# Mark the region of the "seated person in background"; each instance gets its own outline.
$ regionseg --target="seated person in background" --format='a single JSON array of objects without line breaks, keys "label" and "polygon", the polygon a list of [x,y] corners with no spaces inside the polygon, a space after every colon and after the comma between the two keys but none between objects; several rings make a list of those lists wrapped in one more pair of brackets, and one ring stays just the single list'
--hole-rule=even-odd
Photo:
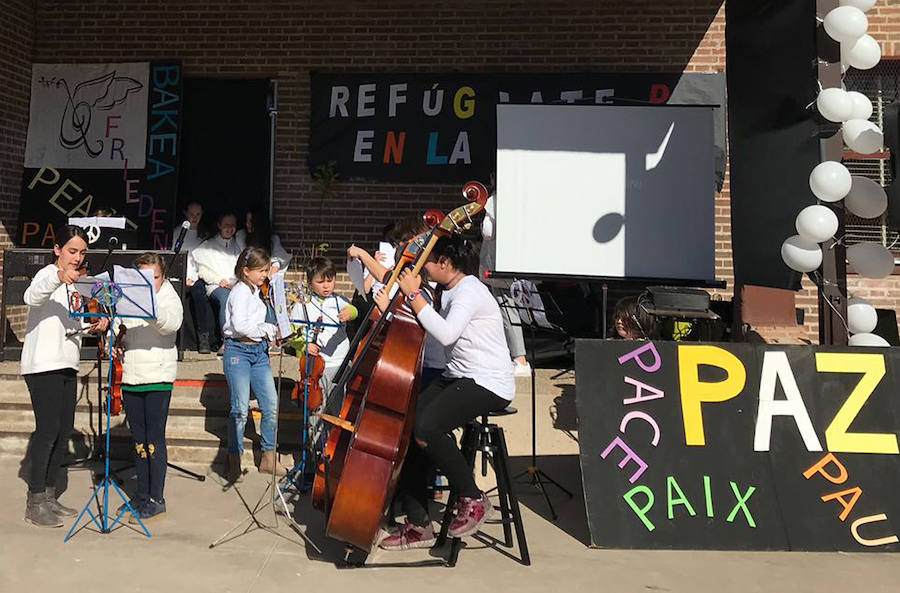
[{"label": "seated person in background", "polygon": [[[199,277],[195,261],[193,257],[193,251],[205,240],[207,233],[200,228],[204,209],[198,201],[189,201],[183,211],[184,218],[190,225],[185,233],[181,249],[186,255],[185,283],[186,287],[185,319],[183,339],[182,345],[196,343],[197,352],[206,353],[210,352],[209,336],[205,343],[201,344],[198,336],[202,333],[209,333],[213,323],[214,314],[206,296],[206,285]],[[172,240],[172,250],[182,230],[181,222],[173,229]]]},{"label": "seated person in background", "polygon": [[612,333],[612,338],[635,339],[658,339],[657,333],[657,323],[655,317],[646,312],[640,305],[640,296],[628,296],[621,299],[616,303],[613,316]]},{"label": "seated person in background", "polygon": [[[236,219],[233,214],[226,212],[219,216],[217,223],[218,233],[202,243],[193,251],[192,255],[197,267],[199,277],[205,284],[205,291],[192,290],[192,298],[201,299],[205,296],[218,310],[218,326],[220,330],[224,327],[227,300],[235,281],[234,272],[240,250],[234,237],[236,226]],[[205,346],[208,353],[210,341],[214,328],[209,320],[200,320],[198,314],[198,351],[202,352],[201,347]],[[195,312],[203,307],[195,302]]]},{"label": "seated person in background", "polygon": [[291,256],[285,250],[278,235],[273,233],[269,217],[265,209],[256,208],[247,212],[245,218],[245,228],[237,231],[235,236],[238,246],[242,249],[248,246],[264,249],[271,254],[271,265],[269,276],[276,273],[281,269],[285,269],[291,260]]}]

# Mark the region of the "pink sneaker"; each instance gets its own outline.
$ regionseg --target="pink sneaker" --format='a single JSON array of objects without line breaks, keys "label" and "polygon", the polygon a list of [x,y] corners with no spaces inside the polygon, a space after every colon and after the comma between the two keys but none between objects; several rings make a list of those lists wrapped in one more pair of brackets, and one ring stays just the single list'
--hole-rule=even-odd
[{"label": "pink sneaker", "polygon": [[477,498],[467,497],[459,497],[457,504],[457,511],[449,529],[449,535],[452,537],[462,537],[470,535],[478,531],[482,524],[492,516],[494,511],[493,506],[486,494],[483,491]]},{"label": "pink sneaker", "polygon": [[426,526],[420,526],[409,523],[408,518],[399,529],[393,531],[379,543],[379,547],[386,550],[405,550],[415,548],[430,548],[436,543],[436,539],[431,522]]}]

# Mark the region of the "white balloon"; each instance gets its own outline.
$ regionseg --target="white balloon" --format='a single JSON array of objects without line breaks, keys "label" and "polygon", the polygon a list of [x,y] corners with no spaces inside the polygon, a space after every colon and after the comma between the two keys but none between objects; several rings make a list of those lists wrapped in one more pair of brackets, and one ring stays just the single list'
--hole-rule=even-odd
[{"label": "white balloon", "polygon": [[848,91],[848,95],[851,100],[853,107],[850,119],[857,119],[868,120],[871,116],[873,112],[873,108],[871,100],[865,95],[856,91]]},{"label": "white balloon", "polygon": [[852,176],[852,182],[851,189],[845,199],[845,207],[852,213],[862,218],[870,219],[880,217],[887,208],[888,200],[887,195],[883,187],[872,179],[860,176]]},{"label": "white balloon", "polygon": [[781,256],[786,265],[792,269],[801,272],[810,272],[819,268],[822,262],[822,253],[819,245],[798,235],[793,235],[784,241],[781,250]]},{"label": "white balloon", "polygon": [[839,6],[828,13],[824,19],[824,27],[827,34],[833,39],[839,42],[850,42],[854,41],[866,33],[868,22],[866,15],[860,9],[853,6]]},{"label": "white balloon", "polygon": [[847,92],[840,88],[834,87],[824,89],[818,94],[816,102],[817,108],[820,114],[826,119],[833,122],[842,122],[850,119],[853,113],[853,101]]},{"label": "white balloon", "polygon": [[816,243],[821,243],[834,236],[838,228],[838,219],[835,213],[831,209],[826,206],[820,205],[813,205],[805,208],[798,214],[795,224],[799,236],[809,241]]},{"label": "white balloon", "polygon": [[880,150],[883,146],[883,134],[880,128],[875,124],[867,120],[857,119],[852,119],[845,122],[842,127],[842,134],[844,142],[851,150],[864,154],[871,154]]},{"label": "white balloon", "polygon": [[853,67],[860,70],[866,70],[872,68],[880,62],[882,53],[880,46],[876,40],[869,35],[863,35],[857,41],[850,43],[845,43],[841,45],[841,60]]},{"label": "white balloon", "polygon": [[835,202],[844,198],[851,189],[852,179],[849,170],[841,163],[834,161],[826,161],[817,165],[812,171],[809,178],[809,186],[814,195],[820,200],[827,202]]},{"label": "white balloon", "polygon": [[856,298],[852,298],[848,300],[847,315],[847,319],[849,331],[854,334],[862,334],[872,332],[875,328],[877,324],[877,313],[874,307],[868,302],[863,299]]},{"label": "white balloon", "polygon": [[888,277],[894,269],[894,257],[882,244],[870,242],[856,243],[847,249],[847,259],[849,264],[858,275],[867,278],[878,279]]},{"label": "white balloon", "polygon": [[872,8],[876,2],[876,0],[840,0],[839,5],[842,6],[851,6],[855,7],[864,12],[865,12]]},{"label": "white balloon", "polygon": [[858,333],[860,334],[855,334],[849,338],[848,343],[851,346],[882,347],[890,347],[889,343],[881,337],[875,334],[869,333]]}]

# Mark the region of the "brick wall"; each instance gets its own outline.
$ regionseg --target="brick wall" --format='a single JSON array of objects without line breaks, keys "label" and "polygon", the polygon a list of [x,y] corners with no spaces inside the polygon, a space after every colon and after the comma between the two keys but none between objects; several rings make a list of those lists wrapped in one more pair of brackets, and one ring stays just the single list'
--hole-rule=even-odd
[{"label": "brick wall", "polygon": [[[0,90],[0,224],[0,250],[13,246],[10,237],[15,233],[22,176],[22,168],[27,127],[31,69],[35,37],[35,0],[9,0],[4,2],[0,20]],[[25,319],[24,307],[15,307],[8,311],[11,323],[16,327],[23,327]]]},{"label": "brick wall", "polygon": [[[299,248],[305,229],[303,224],[318,207],[306,167],[309,111],[309,72],[313,70],[390,72],[395,71],[539,72],[570,71],[724,71],[724,11],[721,0],[639,0],[518,2],[509,0],[464,0],[451,4],[426,1],[347,2],[271,0],[243,1],[125,0],[115,3],[95,0],[65,1],[38,0],[34,60],[45,62],[127,61],[178,57],[187,76],[272,77],[279,80],[279,109],[275,193],[276,227],[288,248]],[[374,242],[383,223],[428,207],[445,207],[454,203],[457,186],[339,183],[326,217],[325,236],[333,246]],[[870,14],[871,32],[883,43],[885,56],[900,55],[900,6],[897,0],[882,0]],[[727,186],[716,198],[716,259],[718,276],[732,283],[729,194]],[[815,339],[815,294],[807,289],[798,296],[798,302],[807,309],[808,330]],[[895,307],[893,283],[876,296],[877,305]],[[20,164],[25,124],[20,124],[15,149]],[[20,115],[27,117],[27,103],[15,103]],[[35,22],[26,18],[28,3],[20,2],[25,24]],[[728,299],[730,289],[719,295]]]}]

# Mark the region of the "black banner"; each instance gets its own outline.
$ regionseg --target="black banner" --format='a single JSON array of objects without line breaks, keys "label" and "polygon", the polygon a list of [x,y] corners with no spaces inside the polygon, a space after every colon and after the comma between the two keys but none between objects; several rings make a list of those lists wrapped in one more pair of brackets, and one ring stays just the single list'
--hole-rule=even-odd
[{"label": "black banner", "polygon": [[[90,241],[98,248],[105,248],[104,237],[115,234],[130,249],[164,250],[172,246],[171,234],[175,219],[182,96],[181,65],[172,63],[150,63],[148,86],[146,163],[144,169],[129,169],[127,159],[122,159],[122,169],[81,169],[45,167],[24,169],[18,228],[14,242],[20,247],[52,247],[56,228],[67,223],[68,218],[93,216],[97,209],[110,210],[113,216],[123,216],[127,219],[125,232],[88,228]],[[111,140],[115,141],[116,120],[105,122]]]},{"label": "black banner", "polygon": [[706,549],[900,551],[900,499],[900,452],[897,433],[900,417],[896,395],[900,382],[900,350],[765,345],[579,340],[576,347],[577,403],[585,501],[593,543],[600,547]]},{"label": "black banner", "polygon": [[724,112],[724,77],[720,74],[638,73],[504,74],[414,74],[311,73],[312,96],[309,164],[311,172],[333,160],[342,178],[385,181],[458,183],[471,179],[487,180],[496,167],[496,104],[501,103],[526,104],[533,103],[710,104],[723,106],[716,110],[716,175],[720,186],[724,177],[725,155]]},{"label": "black banner", "polygon": [[816,3],[805,0],[787,0],[782,2],[726,1],[726,50],[728,89],[731,213],[731,232],[735,285],[749,284],[799,290],[801,276],[787,267],[781,259],[780,248],[783,241],[795,233],[795,216],[806,206],[817,203],[808,183],[809,173],[820,161],[818,129],[814,111],[807,107],[817,96]]}]

